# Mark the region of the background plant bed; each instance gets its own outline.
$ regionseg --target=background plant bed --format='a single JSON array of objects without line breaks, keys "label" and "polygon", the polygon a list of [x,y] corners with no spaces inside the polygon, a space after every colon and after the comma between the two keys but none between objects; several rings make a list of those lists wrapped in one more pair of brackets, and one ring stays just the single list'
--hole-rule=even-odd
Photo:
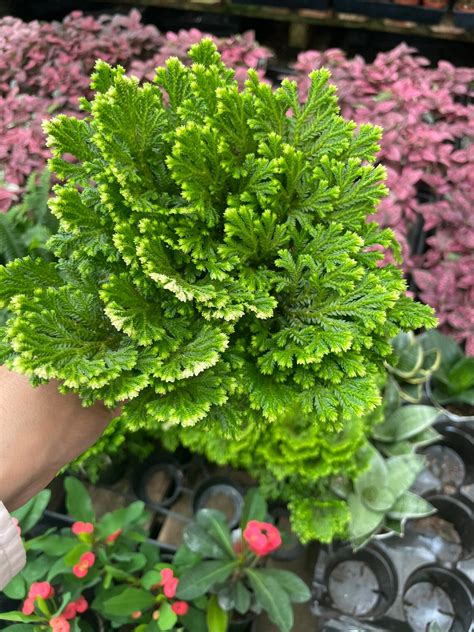
[{"label": "background plant bed", "polygon": [[329,0],[232,0],[232,4],[255,5],[260,5],[294,9],[328,10],[330,6]]},{"label": "background plant bed", "polygon": [[411,21],[423,24],[437,24],[448,9],[434,9],[425,7],[421,5],[411,6],[396,4],[392,2],[365,0],[334,0],[334,8],[336,12],[361,14],[376,18],[388,18],[403,21]]}]

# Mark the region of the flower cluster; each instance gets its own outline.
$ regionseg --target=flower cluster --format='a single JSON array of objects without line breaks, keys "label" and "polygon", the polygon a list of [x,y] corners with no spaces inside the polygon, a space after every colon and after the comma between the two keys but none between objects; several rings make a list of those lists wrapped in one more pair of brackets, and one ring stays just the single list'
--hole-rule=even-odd
[{"label": "flower cluster", "polygon": [[282,543],[282,540],[280,532],[272,523],[262,522],[255,520],[250,520],[247,525],[243,533],[243,537],[247,544],[249,549],[259,557],[263,557],[268,555],[280,547]]},{"label": "flower cluster", "polygon": [[[101,538],[94,538],[95,527],[93,523],[81,521],[75,521],[71,528],[71,532],[83,542],[87,543],[92,547],[96,544],[101,544]],[[72,571],[75,576],[81,579],[87,576],[90,569],[94,566],[96,559],[95,553],[91,551],[87,551],[81,555],[78,562],[73,566]],[[107,545],[112,545],[123,532],[121,527],[103,538],[103,542]]]},{"label": "flower cluster", "polygon": [[330,49],[324,52],[308,51],[299,55],[295,68],[301,97],[305,98],[309,87],[307,72],[322,66],[330,68],[333,83],[337,86],[343,115],[361,123],[369,122],[382,126],[384,130],[379,158],[387,168],[390,194],[380,205],[375,218],[383,225],[393,228],[404,247],[405,270],[413,275],[419,298],[436,309],[442,328],[461,342],[465,341],[467,353],[474,354],[474,228],[472,209],[474,204],[474,107],[472,103],[474,80],[474,69],[456,67],[442,60],[435,68],[430,67],[428,60],[416,55],[416,51],[403,44],[387,53],[380,53],[372,63],[366,63],[360,56],[349,60],[340,49]]},{"label": "flower cluster", "polygon": [[71,628],[69,621],[73,619],[79,614],[86,612],[90,605],[82,594],[76,599],[67,603],[62,611],[58,614],[58,604],[54,599],[56,592],[55,588],[47,581],[32,583],[29,589],[28,596],[23,602],[22,611],[23,615],[29,616],[36,613],[40,616],[45,618],[45,623],[48,623],[53,632],[68,632]]},{"label": "flower cluster", "polygon": [[89,571],[93,566],[95,562],[95,554],[92,552],[87,552],[82,554],[78,563],[74,565],[72,571],[75,576],[82,579],[82,578],[86,577]]}]

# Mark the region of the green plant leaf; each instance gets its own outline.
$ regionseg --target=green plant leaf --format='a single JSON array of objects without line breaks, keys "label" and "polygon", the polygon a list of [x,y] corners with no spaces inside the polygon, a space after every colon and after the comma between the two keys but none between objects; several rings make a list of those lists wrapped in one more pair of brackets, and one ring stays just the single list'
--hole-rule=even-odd
[{"label": "green plant leaf", "polygon": [[51,490],[43,490],[20,508],[12,513],[13,516],[17,518],[24,534],[28,533],[40,520],[49,502],[51,495]]},{"label": "green plant leaf", "polygon": [[242,581],[237,581],[234,585],[234,589],[233,593],[235,606],[235,610],[240,614],[245,614],[249,611],[251,604],[251,594]]},{"label": "green plant leaf", "polygon": [[91,545],[87,544],[88,543],[79,542],[72,548],[68,552],[63,558],[65,563],[69,566],[73,566],[78,563],[82,555],[87,552],[91,550]]},{"label": "green plant leaf", "polygon": [[155,603],[155,598],[150,592],[138,588],[130,587],[124,587],[122,591],[109,598],[103,597],[103,607],[105,613],[114,616],[129,616],[134,612],[139,610],[142,611],[152,607]]},{"label": "green plant leaf", "polygon": [[450,385],[450,389],[453,394],[458,394],[474,386],[474,357],[463,357],[454,364],[448,373],[448,377]]},{"label": "green plant leaf", "polygon": [[[423,350],[421,344],[414,340],[408,345],[400,351],[396,365],[390,368],[391,372],[400,377],[406,379],[416,374],[417,372],[422,366],[424,358]],[[401,335],[408,335],[402,333]]]},{"label": "green plant leaf", "polygon": [[461,403],[467,404],[471,406],[474,406],[474,388],[471,388],[457,394],[453,399],[455,401]]},{"label": "green plant leaf", "polygon": [[356,491],[360,495],[366,487],[372,487],[375,485],[385,485],[386,483],[388,473],[385,459],[382,456],[373,446],[370,446],[370,458],[369,467],[360,474],[353,483]]},{"label": "green plant leaf", "polygon": [[135,501],[126,507],[118,509],[103,516],[99,522],[98,527],[98,531],[101,536],[107,536],[121,529],[125,530],[137,522],[146,515],[145,504],[141,501]]},{"label": "green plant leaf", "polygon": [[229,614],[220,607],[216,596],[213,595],[209,598],[206,613],[206,620],[209,632],[226,632],[227,630]]},{"label": "green plant leaf", "polygon": [[20,574],[15,576],[3,590],[5,596],[11,599],[17,600],[24,599],[26,595],[27,591],[27,587],[23,576],[24,575]]},{"label": "green plant leaf", "polygon": [[196,608],[191,605],[187,614],[180,619],[184,626],[186,631],[193,632],[208,632],[205,612]]},{"label": "green plant leaf", "polygon": [[395,533],[401,537],[404,535],[405,529],[405,521],[402,519],[394,519],[387,517],[384,524],[386,528]]},{"label": "green plant leaf", "polygon": [[235,553],[232,546],[230,530],[224,515],[220,512],[212,509],[202,509],[198,511],[196,518],[197,523],[210,534],[228,555],[228,557],[235,557]]},{"label": "green plant leaf", "polygon": [[400,497],[412,485],[420,471],[423,469],[424,461],[420,456],[413,454],[408,455],[402,455],[389,458],[387,462],[387,468],[388,474],[387,481],[387,485],[396,498]]},{"label": "green plant leaf", "polygon": [[363,503],[360,497],[355,494],[350,494],[347,499],[349,508],[351,515],[351,519],[349,529],[351,540],[359,540],[366,537],[377,529],[383,523],[384,513],[371,510]]},{"label": "green plant leaf", "polygon": [[172,609],[170,604],[168,602],[164,602],[159,609],[158,628],[164,631],[173,629],[177,621],[177,616]]},{"label": "green plant leaf", "polygon": [[13,612],[0,613],[0,620],[7,621],[28,623],[29,622],[40,622],[44,619],[40,616],[36,615],[25,615],[19,612],[15,612],[11,611]]},{"label": "green plant leaf", "polygon": [[229,556],[227,552],[220,543],[215,540],[204,527],[200,526],[195,520],[186,526],[183,535],[183,539],[187,547],[194,553],[206,558],[223,559],[229,559]]},{"label": "green plant leaf", "polygon": [[410,403],[415,404],[419,403],[422,399],[424,394],[423,384],[410,384],[405,382],[405,383],[399,385],[399,390],[401,398],[406,401]]},{"label": "green plant leaf", "polygon": [[224,582],[238,565],[238,560],[221,561],[204,561],[193,567],[182,576],[177,591],[177,597],[187,601],[203,595],[216,584]]},{"label": "green plant leaf", "polygon": [[407,490],[403,495],[399,497],[390,510],[388,516],[392,519],[415,518],[419,518],[429,516],[436,512],[436,509],[427,501],[423,498]]},{"label": "green plant leaf", "polygon": [[265,499],[258,488],[252,488],[245,494],[244,503],[240,525],[243,531],[250,520],[264,521],[268,511]]},{"label": "green plant leaf", "polygon": [[160,570],[150,570],[143,575],[140,582],[144,589],[150,590],[154,585],[158,584],[162,581],[161,572]]},{"label": "green plant leaf", "polygon": [[395,497],[388,486],[377,487],[376,485],[364,488],[360,497],[362,501],[368,509],[378,512],[387,512],[394,503],[395,501]]},{"label": "green plant leaf", "polygon": [[66,506],[69,515],[77,521],[95,522],[95,512],[94,512],[91,499],[84,485],[77,479],[73,477],[66,477],[64,484],[66,492]]},{"label": "green plant leaf", "polygon": [[293,626],[293,612],[288,594],[273,577],[268,576],[264,574],[258,569],[247,568],[245,571],[251,587],[259,603],[267,613],[271,621],[278,627],[281,632],[289,632]]},{"label": "green plant leaf", "polygon": [[201,561],[202,558],[200,554],[196,553],[189,548],[186,544],[182,544],[178,549],[173,558],[173,564],[176,568],[180,570],[180,575],[185,570],[194,566]]},{"label": "green plant leaf", "polygon": [[38,550],[47,555],[50,555],[55,557],[63,555],[76,546],[78,542],[76,538],[64,535],[52,534],[45,534],[45,535],[34,538],[27,541],[27,550]]},{"label": "green plant leaf", "polygon": [[267,568],[263,568],[258,570],[259,572],[276,580],[280,586],[287,592],[291,602],[299,603],[303,603],[307,601],[311,598],[311,591],[303,580],[294,573],[283,569]]},{"label": "green plant leaf", "polygon": [[407,440],[433,425],[439,415],[438,410],[434,407],[423,405],[407,405],[401,407],[389,416],[389,417],[384,423],[376,425],[373,430],[373,436],[376,440],[390,442]]}]

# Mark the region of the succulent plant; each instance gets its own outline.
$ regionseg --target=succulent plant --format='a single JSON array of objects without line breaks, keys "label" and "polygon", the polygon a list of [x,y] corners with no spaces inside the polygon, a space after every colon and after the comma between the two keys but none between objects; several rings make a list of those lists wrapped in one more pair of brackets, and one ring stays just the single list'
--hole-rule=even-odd
[{"label": "succulent plant", "polygon": [[388,456],[394,456],[414,453],[416,449],[431,444],[439,439],[439,435],[432,427],[439,416],[439,410],[432,406],[420,404],[402,404],[399,392],[393,381],[389,381],[385,389],[383,407],[373,414],[379,416],[379,421],[372,424],[372,440],[379,451]]},{"label": "succulent plant", "polygon": [[389,373],[395,378],[401,398],[412,403],[419,403],[423,398],[424,392],[423,385],[440,366],[441,355],[439,350],[428,343],[427,339],[415,336],[413,332],[402,332],[393,339],[392,344],[395,359],[390,363],[386,362],[386,367]]},{"label": "succulent plant", "polygon": [[435,330],[424,333],[422,340],[425,348],[438,349],[441,357],[440,366],[434,373],[430,390],[433,401],[438,404],[447,404],[456,403],[474,406],[474,356],[465,356],[460,346],[452,339]]},{"label": "succulent plant", "polygon": [[426,500],[409,491],[409,489],[424,466],[423,458],[415,454],[404,454],[384,459],[377,449],[373,448],[369,468],[357,477],[354,482],[352,491],[347,494],[347,500],[351,516],[349,531],[351,541],[354,548],[359,548],[375,535],[384,529],[402,535],[404,530],[404,525],[407,519],[424,517],[432,514],[435,510]]}]

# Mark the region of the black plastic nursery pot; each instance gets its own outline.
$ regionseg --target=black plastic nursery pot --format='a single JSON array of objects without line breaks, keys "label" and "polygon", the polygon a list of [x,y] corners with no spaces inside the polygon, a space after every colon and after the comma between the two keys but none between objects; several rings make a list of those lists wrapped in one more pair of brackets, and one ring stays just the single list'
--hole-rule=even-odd
[{"label": "black plastic nursery pot", "polygon": [[464,11],[455,5],[454,10],[453,8],[454,25],[467,30],[474,29],[474,11]]},{"label": "black plastic nursery pot", "polygon": [[472,557],[474,550],[474,517],[471,503],[461,497],[443,495],[427,496],[427,500],[438,510],[435,515],[416,521],[412,524],[412,528],[419,534],[424,534],[431,538],[431,548],[436,553],[438,561],[452,563]]},{"label": "black plastic nursery pot", "polygon": [[109,456],[104,468],[100,472],[96,483],[105,486],[112,486],[122,479],[126,474],[128,466],[127,459],[118,460],[116,459],[112,460]]},{"label": "black plastic nursery pot", "polygon": [[228,626],[227,632],[255,632],[256,628],[256,615],[244,616],[240,618],[234,615],[231,619]]},{"label": "black plastic nursery pot", "polygon": [[474,503],[474,432],[468,428],[467,424],[456,424],[447,420],[442,420],[436,423],[435,428],[441,435],[440,441],[424,448],[421,452],[425,459],[426,467],[417,479],[414,485],[414,492],[426,496],[443,494],[458,497],[469,505]]},{"label": "black plastic nursery pot", "polygon": [[136,496],[142,500],[151,508],[156,509],[167,508],[173,505],[179,497],[182,491],[183,485],[183,473],[173,456],[168,453],[160,452],[152,457],[141,467],[135,471],[133,479],[133,486]]},{"label": "black plastic nursery pot", "polygon": [[239,524],[244,504],[244,500],[242,490],[232,481],[225,477],[211,477],[205,481],[196,489],[193,499],[193,510],[195,514],[201,509],[206,508],[220,510],[225,516],[230,528],[235,528]]},{"label": "black plastic nursery pot", "polygon": [[410,577],[405,585],[403,604],[407,622],[413,632],[425,632],[431,623],[437,623],[442,632],[470,632],[472,623],[472,590],[465,578],[454,571],[436,566],[428,566],[418,570]]},{"label": "black plastic nursery pot", "polygon": [[350,546],[344,546],[336,550],[329,560],[324,573],[323,583],[327,590],[320,601],[320,604],[350,616],[354,616],[362,620],[372,620],[383,616],[391,606],[396,596],[398,587],[395,569],[387,556],[375,545],[370,545],[354,553]]},{"label": "black plastic nursery pot", "polygon": [[333,7],[336,12],[366,15],[375,18],[387,18],[402,21],[411,21],[422,24],[438,24],[448,9],[434,9],[425,7],[421,5],[409,6],[396,4],[388,1],[360,0],[334,0]]}]

